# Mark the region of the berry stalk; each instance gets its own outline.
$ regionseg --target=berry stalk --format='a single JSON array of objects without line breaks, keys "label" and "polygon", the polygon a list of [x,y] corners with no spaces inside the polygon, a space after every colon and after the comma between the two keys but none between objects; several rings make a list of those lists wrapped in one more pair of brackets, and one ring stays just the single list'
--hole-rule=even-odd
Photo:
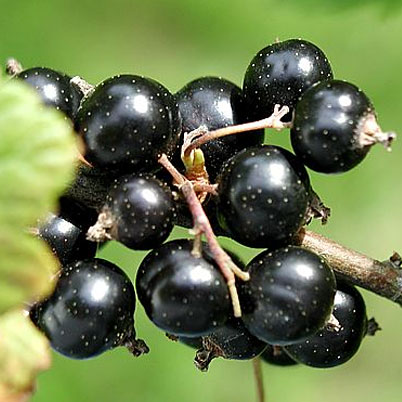
[{"label": "berry stalk", "polygon": [[220,268],[223,275],[227,283],[231,297],[235,317],[241,317],[241,309],[237,290],[235,284],[235,275],[246,282],[249,278],[249,275],[236,266],[232,260],[222,248],[219,244],[210,224],[209,220],[204,211],[191,182],[183,177],[170,162],[164,153],[159,159],[159,163],[167,169],[174,179],[185,199],[188,205],[190,211],[193,217],[194,228],[193,229],[195,233],[204,234],[209,245],[212,253],[216,262]]},{"label": "berry stalk", "polygon": [[395,253],[388,261],[381,262],[356,251],[343,246],[321,235],[308,230],[302,229],[298,235],[298,241],[299,245],[312,251],[322,256],[337,274],[338,274],[350,283],[364,288],[376,294],[384,297],[402,306],[402,277],[401,260],[398,254]]},{"label": "berry stalk", "polygon": [[263,381],[263,377],[261,365],[261,360],[258,356],[252,360],[254,376],[255,380],[257,395],[257,401],[260,402],[264,402],[265,400],[265,394]]},{"label": "berry stalk", "polygon": [[289,107],[285,106],[275,105],[274,112],[267,118],[252,122],[224,127],[216,130],[210,131],[205,127],[203,126],[193,131],[186,136],[183,146],[183,150],[182,152],[185,157],[188,157],[192,151],[201,146],[209,141],[226,136],[240,133],[268,128],[272,128],[279,130],[291,126],[291,123],[285,123],[280,120],[289,112]]}]

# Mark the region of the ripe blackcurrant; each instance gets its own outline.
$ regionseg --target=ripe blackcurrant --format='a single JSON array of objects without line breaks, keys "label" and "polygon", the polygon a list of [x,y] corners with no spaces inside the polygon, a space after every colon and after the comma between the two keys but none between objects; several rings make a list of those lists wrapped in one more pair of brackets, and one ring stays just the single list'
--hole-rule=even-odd
[{"label": "ripe blackcurrant", "polygon": [[180,128],[180,120],[177,104],[169,91],[160,84],[150,79],[133,75],[119,75],[108,79],[99,84],[88,98],[84,99],[78,112],[76,122],[76,128],[84,140],[85,146],[85,158],[94,166],[107,168],[121,172],[127,172],[153,170],[158,167],[157,158],[162,153],[169,153],[176,145],[179,138]]},{"label": "ripe blackcurrant", "polygon": [[[333,75],[329,62],[323,52],[315,45],[307,41],[299,39],[293,39],[272,44],[259,51],[252,60],[245,74],[243,88],[247,105],[254,120],[266,118],[271,115],[276,104],[289,106],[292,110],[302,93],[318,81],[331,79]],[[283,120],[290,119],[290,113]]]},{"label": "ripe blackcurrant", "polygon": [[330,316],[333,304],[336,287],[335,275],[322,258],[310,251],[294,246],[290,246],[270,252],[265,251],[254,258],[248,265],[250,280],[239,284],[240,299],[243,311],[242,318],[246,326],[253,335],[268,343],[275,345],[285,345],[294,343],[307,338],[323,327]]},{"label": "ripe blackcurrant", "polygon": [[196,366],[202,371],[208,370],[209,364],[214,358],[221,357],[226,359],[243,360],[251,359],[261,354],[267,346],[267,344],[253,336],[247,329],[241,319],[231,317],[224,325],[207,336],[202,338],[203,347],[196,352],[195,362]]},{"label": "ripe blackcurrant", "polygon": [[[231,82],[225,79],[216,77],[203,77],[190,82],[175,94],[182,119],[182,132],[190,132],[203,125],[210,131],[220,128],[242,123],[248,120],[245,114],[245,108],[243,96],[241,89]],[[209,177],[211,182],[215,182],[216,177],[224,162],[235,154],[240,150],[249,146],[256,145],[263,142],[264,131],[253,131],[239,135],[233,135],[220,138],[210,141],[200,147],[203,152]]]},{"label": "ripe blackcurrant", "polygon": [[227,285],[216,264],[209,253],[206,244],[202,245],[202,257],[193,254],[193,242],[188,240],[175,240],[164,244],[150,252],[142,262],[138,270],[136,280],[136,286],[138,297],[148,316],[155,325],[172,335],[196,337],[208,334],[225,323],[231,310],[231,305]]},{"label": "ripe blackcurrant", "polygon": [[227,229],[233,239],[247,246],[254,247],[267,247],[275,243],[288,241],[302,226],[310,198],[310,185],[308,176],[304,167],[293,154],[284,149],[274,146],[265,145],[258,147],[252,147],[239,152],[225,164],[218,179],[219,186],[218,190],[219,196],[218,208],[219,218],[223,228]]},{"label": "ripe blackcurrant", "polygon": [[48,338],[52,347],[58,352],[70,358],[81,359],[93,357],[117,346],[126,346],[132,353],[137,355],[149,351],[143,341],[136,341],[133,316],[135,307],[135,295],[133,286],[129,279],[123,271],[115,265],[107,261],[99,259],[89,259],[71,264],[61,271],[54,293],[48,298],[33,306],[30,312],[31,319]]},{"label": "ripe blackcurrant", "polygon": [[276,345],[268,345],[264,351],[260,356],[261,360],[269,364],[273,365],[286,367],[289,366],[297,365],[297,362],[288,355],[283,347]]},{"label": "ripe blackcurrant", "polygon": [[63,217],[50,214],[47,220],[39,227],[38,232],[39,237],[43,239],[47,243],[62,265],[65,265],[73,261],[94,257],[96,253],[97,244],[86,240],[86,231],[69,221]]},{"label": "ripe blackcurrant", "polygon": [[352,286],[345,283],[338,283],[338,289],[335,295],[333,313],[334,317],[338,320],[340,328],[333,328],[326,326],[317,333],[302,342],[286,346],[286,350],[292,358],[301,363],[314,367],[325,368],[337,366],[344,363],[353,357],[357,352],[366,333],[367,327],[367,321],[365,304],[363,299],[359,292]]},{"label": "ripe blackcurrant", "polygon": [[175,208],[171,190],[160,181],[150,176],[139,175],[125,177],[112,187],[107,197],[107,201],[103,213],[107,214],[112,223],[108,231],[112,238],[133,249],[147,250],[158,246],[166,240],[173,228],[173,221]]},{"label": "ripe blackcurrant", "polygon": [[293,127],[291,131],[291,140],[294,151],[306,166],[316,171],[326,173],[333,173],[344,172],[351,169],[362,161],[371,147],[378,139],[378,134],[383,134],[388,138],[386,133],[381,133],[375,117],[373,106],[367,96],[358,88],[354,85],[344,81],[333,80],[326,82],[322,82],[309,89],[302,97],[296,107]]},{"label": "ripe blackcurrant", "polygon": [[16,76],[26,82],[36,90],[45,104],[53,107],[62,112],[71,119],[75,118],[82,96],[83,96],[70,82],[71,77],[64,74],[45,67],[35,67],[23,71]]}]

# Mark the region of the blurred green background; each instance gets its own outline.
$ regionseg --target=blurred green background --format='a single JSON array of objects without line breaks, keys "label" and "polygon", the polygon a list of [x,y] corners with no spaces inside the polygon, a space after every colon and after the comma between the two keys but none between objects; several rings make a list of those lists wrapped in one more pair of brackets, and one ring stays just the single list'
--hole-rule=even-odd
[{"label": "blurred green background", "polygon": [[[2,62],[13,55],[27,67],[42,65],[85,77],[89,82],[96,83],[116,73],[132,73],[150,76],[175,91],[194,78],[205,75],[223,76],[241,85],[244,72],[254,53],[277,38],[283,39],[299,37],[312,41],[324,50],[332,64],[336,77],[349,80],[364,89],[375,105],[383,128],[402,132],[402,54],[400,44],[402,36],[402,9],[397,1],[345,1],[291,0],[285,1],[241,0],[154,0],[76,1],[72,0],[10,1],[0,0],[0,58]],[[34,402],[173,401],[177,402],[222,401],[240,402],[256,400],[251,362],[214,361],[207,375],[197,371],[192,363],[193,351],[185,346],[171,342],[145,318],[142,308],[137,306],[136,325],[139,336],[147,341],[152,350],[149,355],[134,360],[125,350],[116,350],[89,361],[72,361],[54,354],[53,369],[40,375]],[[315,189],[332,209],[332,216],[327,226],[312,225],[315,229],[342,243],[379,259],[387,259],[393,250],[402,250],[402,179],[402,147],[399,139],[390,153],[377,146],[362,164],[351,172],[337,176],[311,175]],[[286,369],[264,366],[264,380],[268,401],[294,402],[343,401],[402,401],[402,310],[393,303],[365,293],[369,314],[376,317],[383,329],[376,337],[365,340],[358,355],[350,362],[338,368],[322,370],[301,367]],[[100,253],[124,268],[132,279],[143,253],[137,253],[111,243]],[[270,142],[288,146],[288,134],[284,132],[266,134]],[[247,261],[254,253],[243,249],[242,254]],[[176,236],[186,236],[185,230],[177,230]],[[235,244],[225,242],[234,250],[240,249]]]}]

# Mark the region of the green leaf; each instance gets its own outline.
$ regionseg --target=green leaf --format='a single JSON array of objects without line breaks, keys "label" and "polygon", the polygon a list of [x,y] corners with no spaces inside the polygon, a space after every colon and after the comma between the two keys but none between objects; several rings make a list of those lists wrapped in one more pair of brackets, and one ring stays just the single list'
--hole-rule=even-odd
[{"label": "green leaf", "polygon": [[[17,80],[12,80],[0,84],[0,230],[6,233],[30,225],[35,225],[37,219],[53,208],[57,196],[67,185],[72,178],[74,162],[76,151],[75,142],[70,124],[60,113],[48,107],[43,106],[38,97],[26,84]],[[4,253],[0,246],[0,257]]]},{"label": "green leaf", "polygon": [[25,401],[32,391],[37,373],[50,365],[48,342],[44,336],[38,332],[27,317],[20,311],[14,312],[12,308],[46,295],[51,291],[54,285],[53,279],[60,266],[46,244],[29,233],[29,226],[36,226],[38,219],[54,207],[57,197],[72,178],[77,151],[71,126],[60,113],[43,105],[34,91],[24,83],[15,79],[7,81],[0,76],[0,325],[0,401]]},{"label": "green leaf", "polygon": [[0,401],[22,401],[27,400],[27,398],[33,390],[36,376],[40,371],[47,369],[50,365],[50,356],[48,342],[43,336],[34,326],[24,312],[20,311],[12,311],[0,316]]},{"label": "green leaf", "polygon": [[53,285],[51,280],[59,266],[45,245],[28,234],[28,226],[35,226],[39,218],[52,209],[58,196],[72,178],[76,153],[75,139],[70,125],[61,113],[44,106],[35,92],[23,82],[16,80],[0,81],[0,314],[12,307],[44,295],[49,292]]},{"label": "green leaf", "polygon": [[0,231],[0,314],[24,302],[31,302],[35,300],[40,296],[42,297],[51,292],[54,286],[54,282],[52,279],[59,268],[59,264],[51,252],[49,248],[42,240],[35,238],[31,235],[19,232],[14,230],[7,233]]}]

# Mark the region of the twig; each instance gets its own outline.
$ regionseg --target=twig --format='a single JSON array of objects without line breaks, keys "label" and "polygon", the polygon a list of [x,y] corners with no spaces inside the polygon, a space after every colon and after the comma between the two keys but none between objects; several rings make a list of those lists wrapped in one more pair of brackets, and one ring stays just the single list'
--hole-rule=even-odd
[{"label": "twig", "polygon": [[371,258],[363,254],[343,246],[323,236],[308,230],[302,229],[299,233],[297,240],[300,246],[304,247],[322,256],[338,275],[349,282],[364,288],[376,294],[393,301],[402,306],[402,269],[397,266],[390,261],[382,262]]},{"label": "twig", "polygon": [[226,252],[221,248],[213,231],[208,218],[194,190],[193,185],[190,181],[183,177],[170,162],[164,153],[159,159],[159,163],[167,169],[172,176],[178,186],[186,201],[193,218],[194,232],[204,234],[209,245],[212,254],[223,275],[226,280],[231,298],[235,317],[241,317],[241,310],[237,290],[235,284],[235,275],[243,280],[249,280],[249,274],[237,267]]},{"label": "twig", "polygon": [[253,366],[254,375],[257,393],[257,398],[258,402],[264,402],[265,400],[265,396],[263,380],[261,365],[261,361],[259,357],[257,357],[252,360]]},{"label": "twig", "polygon": [[273,114],[269,117],[258,121],[225,127],[212,131],[208,132],[206,127],[202,126],[187,135],[183,147],[183,155],[186,157],[195,149],[209,141],[229,135],[268,128],[273,128],[279,130],[290,126],[290,123],[285,123],[280,120],[289,112],[289,107],[285,106],[275,105]]}]

